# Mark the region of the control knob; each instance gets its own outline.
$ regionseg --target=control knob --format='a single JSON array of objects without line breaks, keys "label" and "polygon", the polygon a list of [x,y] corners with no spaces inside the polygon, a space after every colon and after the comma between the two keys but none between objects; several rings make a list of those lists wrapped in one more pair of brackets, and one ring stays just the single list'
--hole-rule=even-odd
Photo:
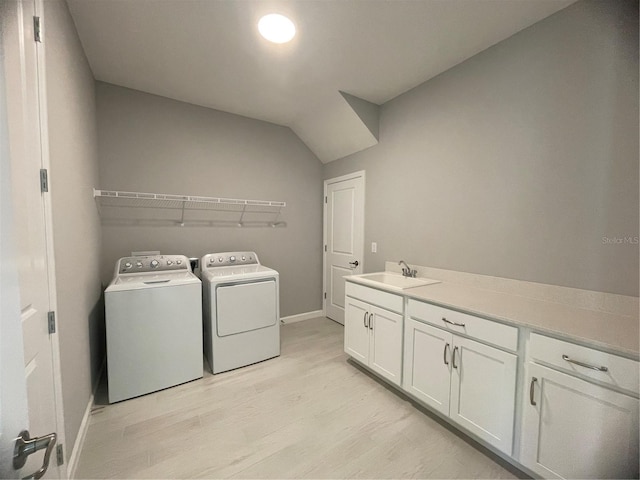
[{"label": "control knob", "polygon": [[167,260],[167,265],[169,266],[173,264],[173,261],[171,260]]},{"label": "control knob", "polygon": [[178,259],[176,262],[177,265],[181,265],[182,264],[182,260]]},{"label": "control knob", "polygon": [[126,262],[124,266],[125,269],[130,269],[132,267],[132,263],[130,262]]},{"label": "control knob", "polygon": [[156,268],[160,265],[159,264],[158,260],[153,259],[150,263],[151,268]]},{"label": "control knob", "polygon": [[230,256],[229,259],[230,262],[233,263],[236,261],[236,257],[234,256]]},{"label": "control knob", "polygon": [[242,261],[245,261],[246,259],[246,257],[244,256],[242,256]]},{"label": "control knob", "polygon": [[141,261],[137,261],[136,264],[137,268],[141,268],[143,267],[143,263]]},{"label": "control knob", "polygon": [[219,257],[218,260],[220,263],[223,262],[223,257]]}]

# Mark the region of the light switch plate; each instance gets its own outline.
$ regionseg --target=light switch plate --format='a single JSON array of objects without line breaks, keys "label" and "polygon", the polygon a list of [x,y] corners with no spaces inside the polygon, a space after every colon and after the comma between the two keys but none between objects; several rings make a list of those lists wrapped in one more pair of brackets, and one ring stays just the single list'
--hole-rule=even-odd
[{"label": "light switch plate", "polygon": [[371,253],[376,253],[377,251],[377,244],[376,242],[372,242],[371,245]]}]

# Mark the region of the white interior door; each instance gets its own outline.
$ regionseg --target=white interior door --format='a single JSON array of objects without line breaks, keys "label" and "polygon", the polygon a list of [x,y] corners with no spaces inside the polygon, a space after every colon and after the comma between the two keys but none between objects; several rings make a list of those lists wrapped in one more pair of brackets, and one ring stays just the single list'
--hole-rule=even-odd
[{"label": "white interior door", "polygon": [[363,273],[364,237],[364,171],[325,181],[325,248],[324,269],[325,315],[339,323],[344,324],[345,294],[345,276]]},{"label": "white interior door", "polygon": [[[54,378],[54,344],[48,328],[48,314],[50,307],[48,243],[45,201],[40,185],[40,169],[44,167],[41,130],[46,113],[41,104],[38,49],[35,39],[34,18],[42,5],[33,0],[8,0],[3,2],[2,31],[6,88],[7,116],[13,211],[13,228],[16,241],[15,258],[17,262],[19,297],[19,313],[22,327],[23,343],[22,373],[26,382],[29,425],[25,425],[33,438],[58,431],[58,411],[56,407],[56,383]],[[45,450],[30,455],[21,472],[29,475],[42,467]],[[54,455],[44,478],[59,478],[61,474]],[[13,415],[2,407],[2,415]]]},{"label": "white interior door", "polygon": [[28,425],[28,418],[26,392],[26,384],[24,374],[23,350],[17,268],[13,227],[13,217],[11,191],[11,173],[8,144],[8,131],[6,105],[6,84],[4,51],[7,44],[6,37],[9,20],[15,17],[14,6],[0,1],[0,478],[9,478],[19,475],[12,466],[12,458],[15,439]]}]

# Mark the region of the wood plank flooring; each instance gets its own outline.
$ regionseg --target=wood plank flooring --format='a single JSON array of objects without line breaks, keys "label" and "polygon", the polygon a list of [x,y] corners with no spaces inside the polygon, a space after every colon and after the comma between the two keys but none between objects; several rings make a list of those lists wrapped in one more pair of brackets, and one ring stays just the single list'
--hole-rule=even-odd
[{"label": "wood plank flooring", "polygon": [[522,474],[492,455],[483,453],[473,442],[458,435],[350,362],[343,352],[343,327],[324,317],[282,326],[282,356],[262,363],[214,376],[206,372],[204,378],[156,393],[111,405],[106,404],[106,386],[99,391],[76,474],[76,478],[516,478]]}]

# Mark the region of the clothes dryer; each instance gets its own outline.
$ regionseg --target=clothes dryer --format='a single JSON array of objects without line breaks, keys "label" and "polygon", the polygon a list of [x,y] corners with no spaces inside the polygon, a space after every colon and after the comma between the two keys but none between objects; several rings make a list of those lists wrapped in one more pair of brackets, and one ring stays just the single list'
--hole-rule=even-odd
[{"label": "clothes dryer", "polygon": [[226,252],[205,255],[200,262],[203,290],[204,346],[205,356],[213,373],[215,374],[263,361],[280,355],[279,284],[279,275],[277,271],[261,265],[255,252]]}]

